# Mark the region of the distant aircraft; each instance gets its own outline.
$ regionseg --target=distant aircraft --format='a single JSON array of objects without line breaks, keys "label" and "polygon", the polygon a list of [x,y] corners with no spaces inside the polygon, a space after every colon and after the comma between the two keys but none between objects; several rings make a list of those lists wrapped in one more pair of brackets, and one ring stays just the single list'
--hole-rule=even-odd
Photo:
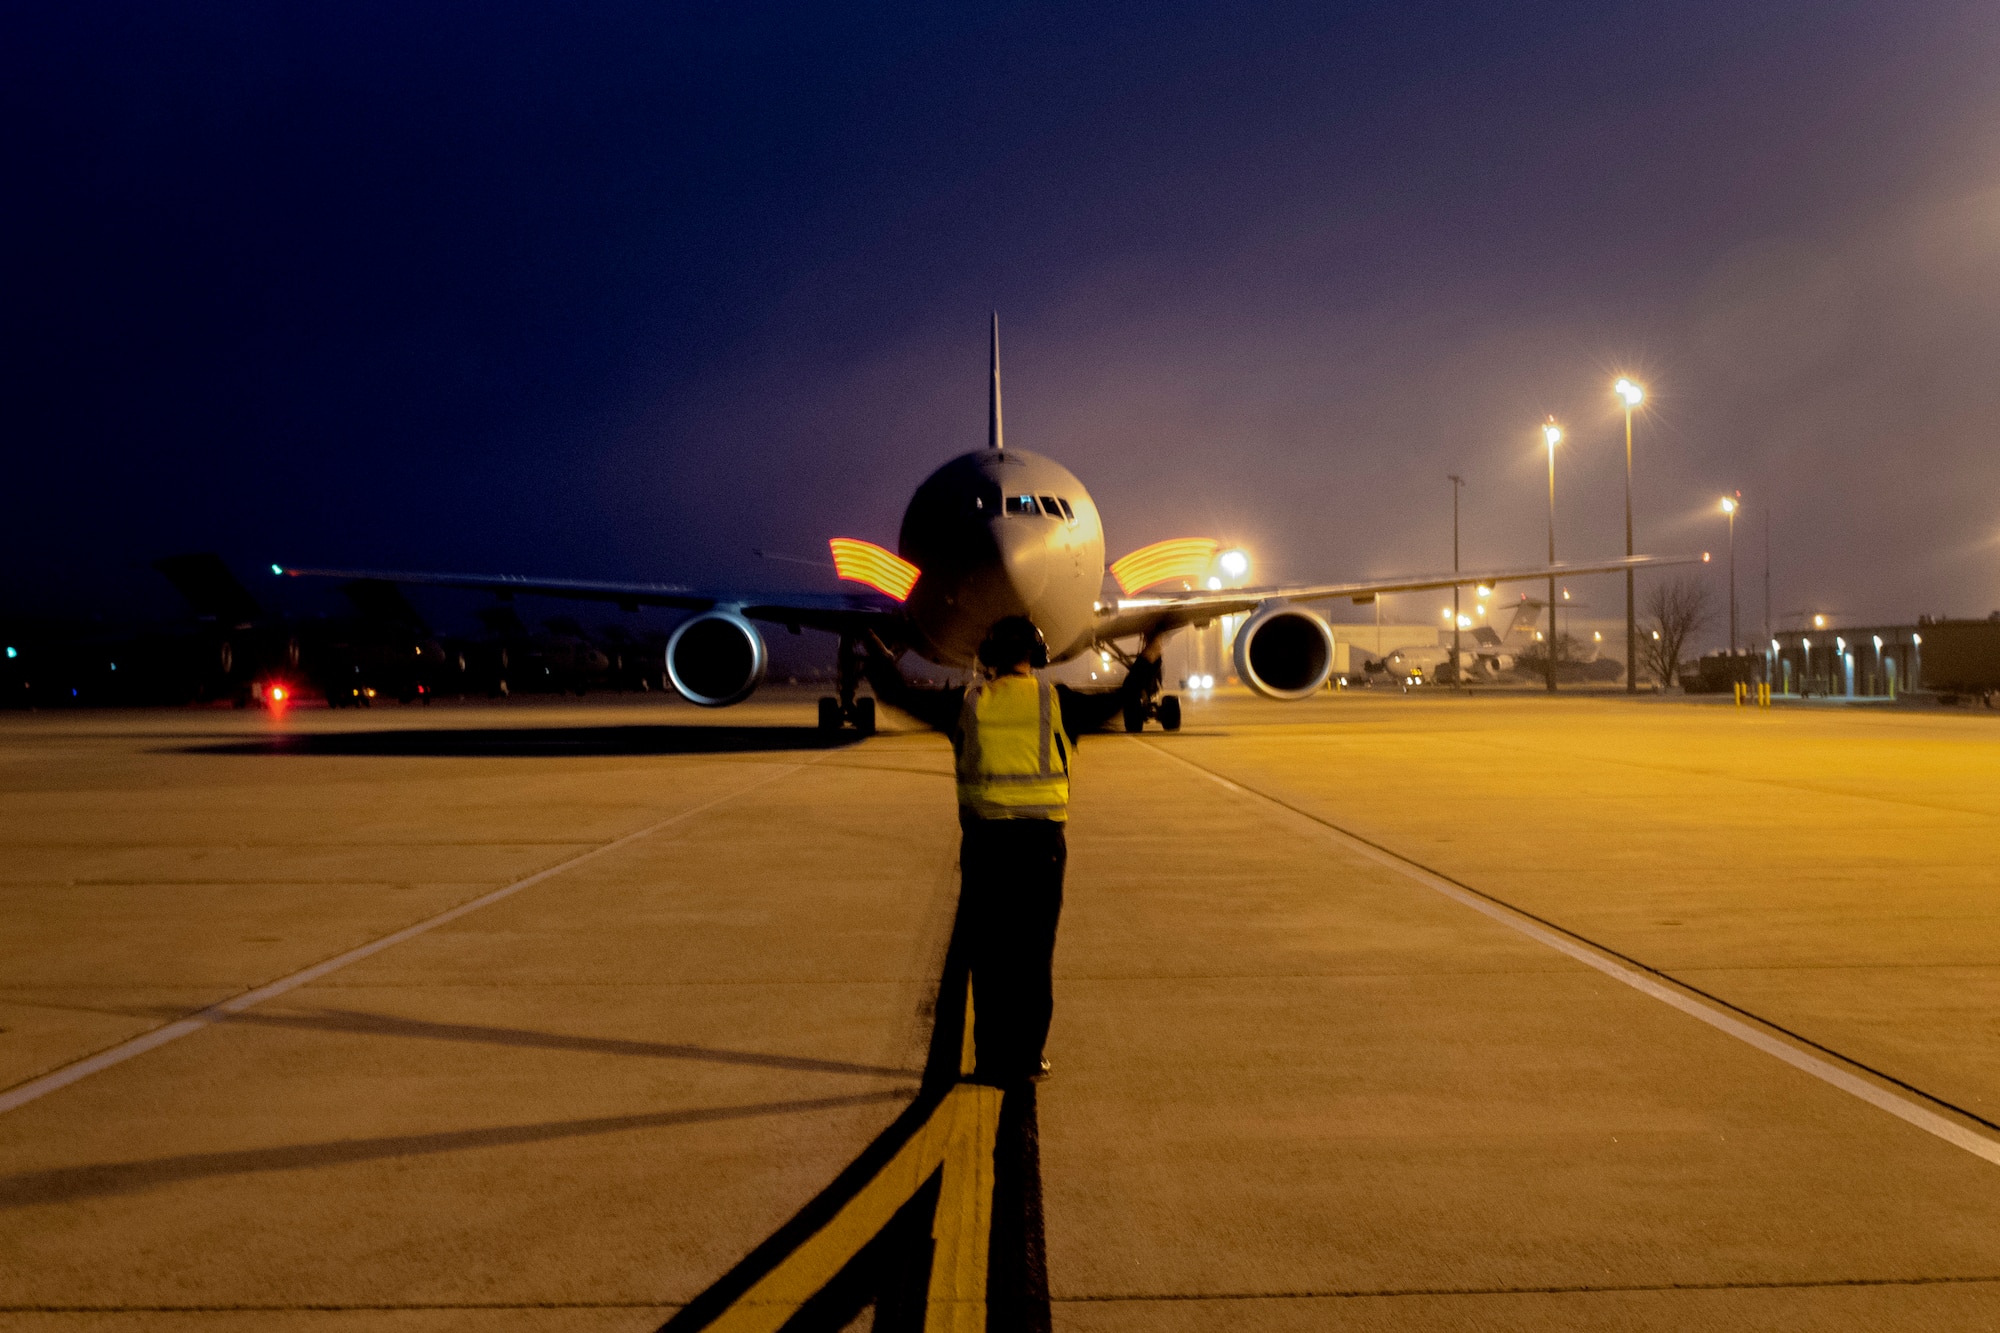
[{"label": "distant aircraft", "polygon": [[[645,604],[694,611],[667,642],[666,669],[674,688],[695,704],[719,708],[746,700],[763,680],[769,655],[757,622],[838,634],[837,697],[821,700],[820,726],[874,730],[874,701],[856,698],[864,636],[873,632],[892,647],[947,667],[970,668],[987,629],[1001,616],[1026,615],[1043,631],[1054,663],[1097,651],[1130,662],[1117,643],[1159,629],[1206,624],[1222,616],[1248,616],[1234,636],[1233,653],[1238,676],[1258,694],[1287,701],[1309,697],[1326,683],[1335,659],[1333,632],[1306,603],[1346,597],[1365,602],[1379,594],[1610,572],[1684,561],[1636,556],[1584,564],[1541,565],[1333,583],[1239,588],[1203,587],[1219,546],[1203,539],[1156,543],[1111,565],[1119,593],[1106,590],[1103,530],[1097,508],[1080,480],[1053,460],[1004,446],[997,316],[992,324],[988,447],[951,459],[918,486],[905,512],[896,553],[855,538],[830,542],[838,575],[872,589],[867,593],[761,596],[699,591],[673,585],[448,573],[375,572],[272,565],[277,574],[448,586],[609,602],[632,611]],[[1135,732],[1152,716],[1172,731],[1180,725],[1179,699],[1156,693],[1124,721]]]},{"label": "distant aircraft", "polygon": [[[1520,655],[1531,651],[1543,638],[1537,627],[1544,601],[1524,596],[1515,606],[1505,631],[1490,623],[1466,626],[1458,633],[1458,670],[1468,680],[1496,681],[1513,670]],[[1401,644],[1375,658],[1364,660],[1364,669],[1370,673],[1386,673],[1392,680],[1413,683],[1432,683],[1452,679],[1453,631],[1447,626],[1437,631],[1435,643]],[[1482,604],[1477,614],[1485,616],[1487,609],[1483,604],[1488,588],[1480,587]]]},{"label": "distant aircraft", "polygon": [[196,619],[196,633],[179,656],[185,698],[265,704],[299,698],[303,689],[323,695],[329,706],[364,706],[379,696],[411,701],[460,687],[450,654],[394,584],[375,580],[351,580],[342,590],[355,610],[352,616],[300,618],[264,608],[214,552],[194,552],[161,558],[153,566],[183,595]]},{"label": "distant aircraft", "polygon": [[[1462,628],[1458,637],[1458,673],[1467,681],[1498,682],[1516,670],[1522,657],[1539,655],[1544,638],[1541,615],[1548,602],[1525,595],[1514,605],[1505,630],[1496,627],[1500,608],[1490,608],[1496,621]],[[1386,674],[1390,680],[1411,684],[1452,682],[1453,632],[1447,627],[1438,630],[1436,644],[1403,644],[1363,664],[1370,674]],[[1599,642],[1576,640],[1566,634],[1557,670],[1563,677],[1587,680],[1614,680],[1622,678],[1624,668],[1617,660],[1602,658]],[[1569,601],[1565,589],[1563,605],[1565,612],[1585,609],[1582,603]],[[1542,667],[1520,668],[1536,679],[1541,679]]]}]

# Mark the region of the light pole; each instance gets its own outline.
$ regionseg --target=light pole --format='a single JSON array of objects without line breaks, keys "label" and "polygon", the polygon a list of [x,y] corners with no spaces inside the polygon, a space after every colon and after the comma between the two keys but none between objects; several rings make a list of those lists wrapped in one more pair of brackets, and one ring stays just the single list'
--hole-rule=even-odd
[{"label": "light pole", "polygon": [[1767,500],[1766,509],[1766,520],[1763,532],[1764,556],[1764,603],[1763,614],[1764,636],[1767,640],[1771,637],[1771,533],[1773,521],[1771,507]]},{"label": "light pole", "polygon": [[[1455,581],[1453,588],[1452,620],[1453,632],[1452,680],[1455,685],[1462,685],[1460,644],[1460,586]],[[1450,473],[1449,478],[1453,485],[1453,571],[1456,576],[1460,568],[1459,514],[1459,494],[1464,484],[1463,477]]]},{"label": "light pole", "polygon": [[1740,491],[1732,497],[1724,497],[1721,501],[1721,507],[1728,519],[1729,547],[1729,649],[1731,657],[1735,656],[1737,641],[1737,612],[1736,581],[1734,563],[1734,519],[1740,504]]},{"label": "light pole", "polygon": [[1549,619],[1545,657],[1547,690],[1552,693],[1557,691],[1555,663],[1558,642],[1556,622],[1556,580],[1553,568],[1555,564],[1555,449],[1562,437],[1562,432],[1552,415],[1542,427],[1548,454],[1548,561],[1550,568],[1548,583]]},{"label": "light pole", "polygon": [[[1621,377],[1614,386],[1614,390],[1623,402],[1625,425],[1625,553],[1628,559],[1634,555],[1632,487],[1633,471],[1633,410],[1644,400],[1643,388],[1629,378]],[[1636,693],[1637,643],[1635,608],[1634,571],[1629,568],[1625,571],[1626,611],[1626,661],[1627,693]]]},{"label": "light pole", "polygon": [[[1771,507],[1767,500],[1766,511],[1766,521],[1763,532],[1764,550],[1763,638],[1767,642],[1773,642],[1771,630],[1771,564],[1770,547],[1771,525]],[[1768,666],[1766,672],[1767,683],[1775,667],[1775,651],[1771,659],[1772,665]]]}]

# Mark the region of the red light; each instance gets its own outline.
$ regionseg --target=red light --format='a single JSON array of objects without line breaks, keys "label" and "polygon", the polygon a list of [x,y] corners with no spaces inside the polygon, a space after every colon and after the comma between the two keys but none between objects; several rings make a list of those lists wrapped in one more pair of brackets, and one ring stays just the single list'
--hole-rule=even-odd
[{"label": "red light", "polygon": [[269,696],[272,701],[278,703],[283,703],[287,697],[287,691],[281,686],[273,686],[269,692]]}]

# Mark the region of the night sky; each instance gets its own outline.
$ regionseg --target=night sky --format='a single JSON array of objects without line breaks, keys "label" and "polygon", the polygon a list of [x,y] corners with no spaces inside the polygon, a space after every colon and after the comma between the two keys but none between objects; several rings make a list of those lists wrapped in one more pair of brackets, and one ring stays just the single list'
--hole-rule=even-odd
[{"label": "night sky", "polygon": [[5,327],[0,612],[173,607],[148,562],[174,550],[218,549],[246,575],[271,561],[666,580],[732,588],[829,586],[752,548],[819,558],[832,534],[892,542],[910,489],[947,456],[984,444],[987,312],[1001,314],[1009,443],[1065,461],[1104,508],[1112,554],[1170,535],[1212,534],[1250,547],[1262,579],[1351,578],[1449,566],[1451,472],[1463,474],[1467,563],[1539,560],[1546,528],[1540,420],[1560,418],[1558,550],[1573,558],[1622,550],[1622,430],[1608,383],[1628,371],[1653,390],[1637,436],[1640,550],[1722,551],[1718,495],[1744,492],[1739,554],[1746,623],[1760,621],[1763,528],[1772,514],[1776,612],[1834,610],[1852,623],[2000,607],[2000,6],[1977,4],[959,6],[389,5],[11,4],[0,19]]}]

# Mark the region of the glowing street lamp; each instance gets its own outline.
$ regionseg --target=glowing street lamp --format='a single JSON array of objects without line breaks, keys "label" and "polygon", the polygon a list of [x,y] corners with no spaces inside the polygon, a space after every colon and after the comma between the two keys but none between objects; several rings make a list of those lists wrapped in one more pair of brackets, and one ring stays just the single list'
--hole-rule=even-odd
[{"label": "glowing street lamp", "polygon": [[1542,427],[1548,454],[1548,561],[1551,568],[1548,581],[1548,597],[1549,619],[1546,659],[1546,681],[1548,692],[1556,692],[1555,658],[1559,642],[1556,623],[1556,581],[1553,568],[1556,559],[1555,546],[1555,450],[1564,433],[1551,415]]},{"label": "glowing street lamp", "polygon": [[[1614,391],[1623,403],[1625,422],[1625,459],[1626,463],[1625,516],[1626,555],[1628,559],[1634,555],[1632,491],[1633,465],[1633,411],[1644,401],[1644,392],[1641,386],[1627,377],[1621,377],[1615,382]],[[1626,659],[1627,693],[1637,693],[1636,662],[1637,641],[1635,609],[1634,571],[1626,569]]]}]

